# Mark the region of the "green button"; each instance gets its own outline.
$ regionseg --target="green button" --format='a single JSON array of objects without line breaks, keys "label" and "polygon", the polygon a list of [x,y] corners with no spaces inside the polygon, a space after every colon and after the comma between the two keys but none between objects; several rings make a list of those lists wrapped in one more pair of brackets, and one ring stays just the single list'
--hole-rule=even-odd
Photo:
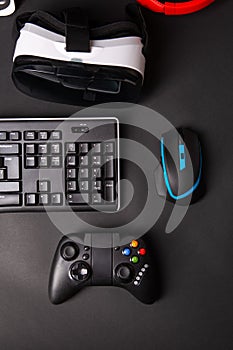
[{"label": "green button", "polygon": [[139,262],[139,258],[137,256],[133,256],[131,259],[132,263],[137,264]]}]

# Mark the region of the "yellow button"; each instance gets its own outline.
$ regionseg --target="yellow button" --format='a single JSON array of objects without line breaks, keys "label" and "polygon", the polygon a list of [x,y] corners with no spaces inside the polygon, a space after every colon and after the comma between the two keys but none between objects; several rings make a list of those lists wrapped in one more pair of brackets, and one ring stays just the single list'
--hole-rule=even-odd
[{"label": "yellow button", "polygon": [[131,242],[131,247],[136,248],[137,248],[139,244],[138,241],[134,240]]}]

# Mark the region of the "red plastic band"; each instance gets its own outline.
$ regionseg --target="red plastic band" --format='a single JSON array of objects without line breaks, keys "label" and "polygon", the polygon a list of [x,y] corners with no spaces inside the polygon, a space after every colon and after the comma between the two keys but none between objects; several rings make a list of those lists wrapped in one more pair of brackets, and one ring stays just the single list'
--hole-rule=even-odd
[{"label": "red plastic band", "polygon": [[161,3],[160,1],[156,0],[137,0],[141,5],[155,12],[163,13],[166,15],[179,15],[190,14],[199,11],[208,6],[216,0],[196,0],[188,1],[181,3],[175,3],[169,2]]}]

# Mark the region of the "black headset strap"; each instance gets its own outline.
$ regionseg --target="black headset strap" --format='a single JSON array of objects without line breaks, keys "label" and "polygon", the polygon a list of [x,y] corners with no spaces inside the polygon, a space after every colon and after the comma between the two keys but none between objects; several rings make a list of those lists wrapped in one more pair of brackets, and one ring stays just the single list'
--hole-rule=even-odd
[{"label": "black headset strap", "polygon": [[[127,13],[132,20],[133,21],[120,21],[116,22],[93,28],[89,28],[86,14],[83,14],[83,19],[79,8],[76,13],[74,9],[63,11],[63,17],[59,17],[43,11],[37,11],[33,13],[28,12],[21,15],[17,18],[17,28],[19,33],[25,23],[32,23],[40,26],[46,29],[51,30],[59,34],[66,36],[68,43],[67,47],[68,49],[80,47],[86,51],[89,47],[89,40],[111,39],[128,36],[138,36],[142,38],[144,46],[146,46],[147,40],[147,35],[145,23],[141,11],[140,7],[134,4],[129,4],[126,8]],[[80,39],[80,32],[82,36]]]},{"label": "black headset strap", "polygon": [[66,52],[90,52],[90,34],[88,18],[87,14],[80,8],[71,8],[64,11],[65,25],[66,47]]}]

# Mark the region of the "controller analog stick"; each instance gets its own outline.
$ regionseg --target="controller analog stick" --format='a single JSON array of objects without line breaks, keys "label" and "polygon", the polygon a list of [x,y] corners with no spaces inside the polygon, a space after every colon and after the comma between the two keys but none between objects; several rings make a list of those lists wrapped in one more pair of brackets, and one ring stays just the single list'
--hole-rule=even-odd
[{"label": "controller analog stick", "polygon": [[69,261],[75,260],[78,255],[79,251],[79,250],[76,244],[72,243],[68,243],[64,245],[63,245],[61,249],[61,255],[64,260]]},{"label": "controller analog stick", "polygon": [[89,265],[87,263],[83,262],[75,262],[71,267],[71,274],[72,278],[76,280],[77,281],[85,281],[89,278],[91,273],[91,269]]},{"label": "controller analog stick", "polygon": [[130,265],[124,264],[122,264],[117,266],[115,271],[116,273],[117,278],[119,279],[121,283],[130,283],[128,282],[132,281],[134,275],[133,270]]}]

